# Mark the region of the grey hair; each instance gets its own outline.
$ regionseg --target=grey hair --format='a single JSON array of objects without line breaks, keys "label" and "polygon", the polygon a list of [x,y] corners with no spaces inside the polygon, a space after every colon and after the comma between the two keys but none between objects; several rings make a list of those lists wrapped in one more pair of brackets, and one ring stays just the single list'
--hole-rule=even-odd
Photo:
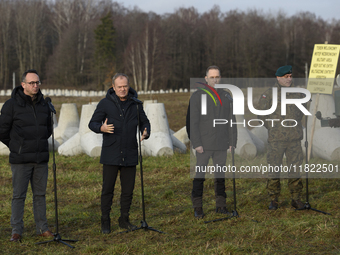
[{"label": "grey hair", "polygon": [[113,76],[112,81],[113,86],[115,84],[115,80],[119,77],[123,76],[123,77],[127,78],[128,83],[129,85],[129,79],[127,75],[123,73],[117,73]]}]

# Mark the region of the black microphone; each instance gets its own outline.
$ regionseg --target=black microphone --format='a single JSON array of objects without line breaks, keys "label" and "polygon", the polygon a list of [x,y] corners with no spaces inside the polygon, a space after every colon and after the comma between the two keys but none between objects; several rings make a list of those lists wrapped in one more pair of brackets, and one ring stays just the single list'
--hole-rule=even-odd
[{"label": "black microphone", "polygon": [[225,95],[226,99],[227,98],[232,102],[233,102],[233,98],[231,97],[229,93],[228,93],[226,94]]},{"label": "black microphone", "polygon": [[139,104],[143,104],[143,102],[138,99],[134,97],[130,97],[130,99]]},{"label": "black microphone", "polygon": [[320,111],[317,111],[315,115],[318,120],[322,120],[322,115]]},{"label": "black microphone", "polygon": [[45,100],[45,101],[48,105],[49,107],[51,112],[55,114],[56,114],[56,111],[52,103],[51,102],[51,98],[50,97],[46,97]]}]

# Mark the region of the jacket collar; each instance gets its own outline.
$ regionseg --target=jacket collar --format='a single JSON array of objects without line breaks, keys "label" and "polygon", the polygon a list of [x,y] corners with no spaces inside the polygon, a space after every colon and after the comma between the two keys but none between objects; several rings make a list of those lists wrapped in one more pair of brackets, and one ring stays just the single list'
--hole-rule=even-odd
[{"label": "jacket collar", "polygon": [[[119,100],[120,100],[116,94],[112,87],[107,91],[106,98],[118,104]],[[127,98],[130,102],[130,98],[135,97],[133,98],[137,98],[138,96],[137,92],[132,88],[130,86]]]},{"label": "jacket collar", "polygon": [[[25,106],[26,104],[27,103],[32,104],[32,100],[30,96],[26,95],[23,90],[23,88],[20,84],[20,86],[15,87],[12,92],[11,97],[12,98],[16,100],[20,106]],[[37,99],[36,97],[37,102],[42,102],[44,105],[43,95],[41,92],[40,88],[37,94]]]}]

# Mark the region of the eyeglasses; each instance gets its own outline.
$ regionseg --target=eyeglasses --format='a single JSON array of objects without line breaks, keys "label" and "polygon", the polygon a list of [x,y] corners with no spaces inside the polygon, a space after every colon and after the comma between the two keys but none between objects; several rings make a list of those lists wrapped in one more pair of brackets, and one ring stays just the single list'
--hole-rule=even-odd
[{"label": "eyeglasses", "polygon": [[39,81],[34,81],[30,82],[24,82],[32,86],[33,87],[35,85],[40,86],[41,84],[41,82]]},{"label": "eyeglasses", "polygon": [[208,77],[208,79],[220,79],[222,77],[218,76],[214,76],[216,77]]}]

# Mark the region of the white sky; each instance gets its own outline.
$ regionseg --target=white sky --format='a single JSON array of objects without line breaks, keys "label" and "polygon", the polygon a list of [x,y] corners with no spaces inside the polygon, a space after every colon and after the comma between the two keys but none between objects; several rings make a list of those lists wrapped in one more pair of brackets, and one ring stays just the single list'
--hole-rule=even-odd
[{"label": "white sky", "polygon": [[281,1],[273,0],[258,0],[260,1],[250,0],[189,0],[146,0],[141,1],[135,0],[125,0],[124,2],[117,0],[120,3],[125,7],[132,8],[136,6],[145,12],[152,11],[159,14],[170,13],[174,13],[176,9],[182,7],[186,8],[190,7],[194,7],[201,13],[208,11],[215,5],[219,6],[222,13],[237,9],[240,11],[246,11],[250,9],[257,9],[258,11],[262,11],[266,14],[271,13],[275,15],[278,11],[283,11],[287,16],[291,16],[301,11],[308,11],[315,14],[318,17],[320,17],[326,21],[330,21],[334,18],[340,21],[340,0],[280,0]]}]

